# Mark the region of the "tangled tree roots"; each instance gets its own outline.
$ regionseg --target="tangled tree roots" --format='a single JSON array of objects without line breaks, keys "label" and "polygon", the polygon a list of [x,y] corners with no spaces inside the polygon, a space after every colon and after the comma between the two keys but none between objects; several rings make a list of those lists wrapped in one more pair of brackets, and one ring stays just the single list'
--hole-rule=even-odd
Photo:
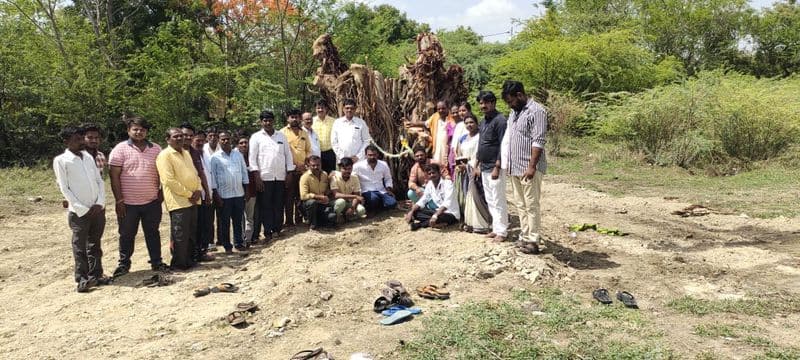
[{"label": "tangled tree roots", "polygon": [[[401,140],[405,138],[412,145],[416,140],[416,134],[408,131],[407,120],[424,121],[432,114],[426,104],[445,100],[449,105],[467,100],[468,90],[465,82],[463,69],[457,65],[451,65],[448,69],[444,69],[445,57],[441,44],[435,35],[427,33],[417,35],[416,39],[418,55],[414,63],[401,66],[398,78],[386,78],[379,72],[359,64],[346,65],[342,61],[330,35],[326,34],[319,37],[313,44],[313,54],[320,64],[313,84],[319,89],[322,98],[326,100],[332,113],[342,114],[342,100],[349,98],[355,99],[357,103],[356,111],[369,125],[371,135],[379,146],[388,151],[396,153],[402,151]],[[387,159],[391,164],[396,190],[405,190],[406,182],[399,179],[407,179],[412,160],[406,159]]]}]

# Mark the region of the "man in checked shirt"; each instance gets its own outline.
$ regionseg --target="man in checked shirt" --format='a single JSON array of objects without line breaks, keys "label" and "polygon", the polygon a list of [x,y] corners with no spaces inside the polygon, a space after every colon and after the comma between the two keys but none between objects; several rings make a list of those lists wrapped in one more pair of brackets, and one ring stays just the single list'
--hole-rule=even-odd
[{"label": "man in checked shirt", "polygon": [[507,125],[504,142],[508,141],[508,148],[501,155],[508,164],[508,173],[513,194],[512,202],[515,206],[520,219],[521,231],[517,244],[522,252],[530,254],[539,254],[541,242],[540,231],[540,198],[542,178],[546,171],[547,165],[544,146],[548,123],[546,110],[542,105],[527,96],[522,83],[508,79],[503,85],[501,96],[508,106],[512,109],[507,120]]}]

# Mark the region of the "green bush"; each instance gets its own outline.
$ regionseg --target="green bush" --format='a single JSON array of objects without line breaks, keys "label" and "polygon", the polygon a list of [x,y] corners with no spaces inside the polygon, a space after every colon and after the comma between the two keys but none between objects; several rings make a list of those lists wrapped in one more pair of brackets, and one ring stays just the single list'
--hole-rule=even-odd
[{"label": "green bush", "polygon": [[796,77],[783,80],[757,79],[751,76],[717,71],[700,73],[698,77],[683,83],[658,87],[630,97],[619,105],[607,107],[598,133],[605,138],[627,142],[631,147],[644,153],[651,162],[666,165],[677,165],[683,167],[702,167],[730,163],[746,164],[755,161],[768,159],[779,155],[796,143],[800,128],[800,80]]}]

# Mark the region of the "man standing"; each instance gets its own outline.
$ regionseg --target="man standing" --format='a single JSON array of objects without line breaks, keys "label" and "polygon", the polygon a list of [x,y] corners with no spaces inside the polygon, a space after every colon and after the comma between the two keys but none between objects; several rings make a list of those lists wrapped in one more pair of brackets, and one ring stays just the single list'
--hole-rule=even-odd
[{"label": "man standing", "polygon": [[134,241],[140,221],[149,255],[151,268],[159,271],[168,270],[168,266],[162,262],[159,227],[162,213],[161,203],[162,199],[159,189],[159,177],[156,165],[156,159],[161,150],[159,145],[146,140],[150,124],[143,118],[136,115],[122,118],[126,124],[129,139],[118,144],[113,148],[109,156],[111,186],[116,202],[116,208],[119,236],[119,265],[112,276],[117,277],[129,273],[134,247]]},{"label": "man standing", "polygon": [[315,155],[311,155],[307,161],[309,170],[304,173],[300,180],[300,196],[303,206],[304,212],[309,221],[310,229],[314,230],[320,227],[330,225],[335,225],[336,216],[333,211],[329,197],[329,179],[328,174],[321,170],[321,158]]},{"label": "man standing", "polygon": [[284,195],[286,181],[291,181],[291,173],[295,168],[290,147],[285,135],[281,132],[275,131],[274,124],[274,113],[266,110],[261,112],[260,117],[262,129],[251,136],[249,144],[250,151],[249,156],[250,171],[256,173],[256,187],[259,192],[259,216],[268,240],[279,234],[283,223]]},{"label": "man standing", "polygon": [[371,213],[396,207],[397,203],[393,193],[393,185],[391,172],[386,162],[378,159],[378,150],[376,146],[372,145],[368,145],[365,151],[366,159],[358,162],[354,165],[354,173],[358,176],[361,187],[362,195],[364,197],[366,210]]},{"label": "man standing", "polygon": [[312,126],[314,131],[318,136],[321,154],[320,155],[322,163],[322,170],[331,173],[336,167],[336,155],[331,144],[331,132],[335,119],[328,115],[328,103],[324,100],[320,99],[315,104],[317,116],[314,117]]},{"label": "man standing", "polygon": [[[417,202],[421,197],[424,191],[424,189],[429,179],[425,170],[428,164],[437,164],[439,163],[429,158],[426,149],[420,146],[416,146],[414,149],[414,156],[415,162],[410,171],[408,185],[408,190],[407,195],[410,201],[413,203]],[[441,167],[441,176],[447,179],[450,178],[447,167]]]},{"label": "man standing", "polygon": [[501,169],[501,144],[506,128],[506,118],[496,110],[496,96],[490,91],[480,91],[477,100],[485,117],[480,126],[480,135],[477,153],[478,164],[473,175],[481,177],[486,199],[492,219],[492,232],[485,236],[491,238],[495,242],[503,242],[507,236],[508,218],[506,195],[506,175]]},{"label": "man standing", "polygon": [[301,223],[302,219],[299,209],[300,202],[299,195],[299,181],[300,177],[305,171],[305,162],[307,158],[311,153],[311,146],[307,132],[303,130],[301,122],[301,112],[296,109],[291,109],[286,113],[288,125],[281,130],[288,142],[294,163],[295,169],[286,183],[285,222],[287,227],[292,226],[296,223]]},{"label": "man standing", "polygon": [[208,127],[205,131],[207,143],[203,144],[203,151],[205,159],[207,163],[210,161],[211,156],[221,151],[221,148],[218,144],[218,132],[217,128],[213,127]]},{"label": "man standing", "polygon": [[201,200],[202,187],[200,178],[194,166],[191,155],[184,148],[184,134],[179,128],[170,128],[167,132],[166,140],[169,146],[160,153],[156,161],[164,196],[165,205],[170,215],[170,247],[172,255],[170,267],[173,269],[186,270],[196,265],[193,254],[195,250],[197,218],[197,205]]},{"label": "man standing", "polygon": [[352,99],[346,99],[343,101],[344,109],[344,116],[337,119],[334,123],[331,132],[331,145],[336,155],[337,162],[346,157],[350,157],[356,163],[362,158],[366,148],[370,143],[372,139],[365,121],[359,117],[355,116],[356,102]]},{"label": "man standing", "polygon": [[211,173],[216,185],[214,189],[214,201],[222,205],[221,217],[217,220],[218,232],[217,236],[222,243],[227,253],[231,253],[230,224],[233,220],[233,235],[235,248],[240,251],[245,250],[242,225],[245,206],[244,199],[245,189],[249,183],[247,168],[243,156],[237,151],[233,151],[231,134],[227,131],[220,131],[219,136],[219,143],[222,151],[211,157]]},{"label": "man standing", "polygon": [[[255,230],[256,208],[256,200],[257,194],[255,181],[256,173],[248,171],[248,184],[245,190],[244,203],[245,201],[244,234],[245,248],[258,243],[259,235]],[[242,129],[237,132],[237,150],[242,156],[246,166],[249,170],[249,134]]]},{"label": "man standing", "polygon": [[363,205],[364,199],[361,195],[361,189],[359,180],[357,176],[352,176],[353,166],[353,162],[351,158],[343,158],[339,164],[340,171],[333,173],[330,177],[330,186],[335,200],[334,205],[334,212],[345,221],[355,218],[361,218],[365,216],[366,210]]},{"label": "man standing", "polygon": [[82,128],[66,127],[61,132],[61,136],[67,147],[64,153],[55,158],[53,164],[57,183],[61,192],[68,202],[68,223],[72,231],[72,247],[75,264],[74,277],[77,284],[77,291],[81,293],[88,292],[90,288],[98,284],[106,284],[110,281],[103,274],[101,240],[105,225],[105,193],[104,182],[101,177],[95,162],[88,152],[84,151],[85,132]]},{"label": "man standing", "polygon": [[107,168],[107,161],[105,155],[98,149],[102,140],[102,134],[100,128],[94,124],[84,124],[82,127],[85,132],[85,150],[91,155],[95,162],[98,169],[100,170],[101,176],[105,176]]},{"label": "man standing", "polygon": [[[420,228],[429,227],[439,228],[457,223],[460,216],[460,212],[452,181],[448,179],[442,179],[441,174],[441,167],[437,164],[428,164],[425,170],[430,180],[426,183],[423,195],[413,206],[410,211],[406,214],[405,219],[410,225],[411,231],[415,231]],[[433,208],[428,207],[428,202],[433,202]]]},{"label": "man standing", "polygon": [[502,97],[511,109],[508,120],[508,130],[505,135],[508,140],[508,153],[503,155],[508,159],[508,169],[513,195],[513,201],[520,219],[521,230],[518,245],[522,252],[534,254],[539,253],[541,243],[540,230],[540,199],[542,178],[546,171],[547,165],[544,147],[548,123],[546,111],[543,106],[527,96],[521,82],[509,80],[503,84]]},{"label": "man standing", "polygon": [[321,158],[321,151],[319,139],[317,132],[313,128],[313,123],[314,121],[311,112],[304,112],[301,119],[302,123],[304,129],[308,135],[310,141],[311,149],[311,155],[315,155]]},{"label": "man standing", "polygon": [[201,197],[201,201],[198,207],[198,224],[196,228],[194,259],[197,262],[214,260],[214,257],[208,254],[209,247],[212,243],[213,239],[213,212],[211,191],[213,182],[210,175],[209,164],[205,161],[203,153],[203,145],[205,138],[205,133],[201,130],[196,133],[194,127],[187,123],[181,125],[180,129],[184,135],[184,150],[188,151],[192,158],[193,164],[201,180],[202,190]]},{"label": "man standing", "polygon": [[449,146],[448,139],[447,122],[449,111],[446,101],[439,101],[436,105],[437,112],[432,115],[425,124],[430,133],[431,139],[431,145],[433,153],[433,158],[436,163],[443,164],[447,164]]}]

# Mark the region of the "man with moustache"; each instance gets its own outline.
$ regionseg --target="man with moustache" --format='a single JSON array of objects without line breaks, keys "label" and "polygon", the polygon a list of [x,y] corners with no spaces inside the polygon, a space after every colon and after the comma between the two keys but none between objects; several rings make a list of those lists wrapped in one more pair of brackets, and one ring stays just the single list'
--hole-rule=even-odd
[{"label": "man with moustache", "polygon": [[315,104],[316,116],[313,117],[313,123],[312,128],[318,137],[321,152],[320,155],[322,163],[322,170],[331,173],[331,171],[335,170],[337,161],[336,156],[331,143],[331,132],[335,119],[328,115],[328,105],[326,101],[320,98]]},{"label": "man with moustache", "polygon": [[222,151],[212,156],[210,167],[215,186],[213,190],[214,201],[221,204],[221,215],[217,220],[218,232],[217,237],[223,245],[227,254],[231,252],[230,229],[230,223],[233,222],[233,235],[235,248],[239,251],[245,250],[242,226],[245,206],[244,197],[246,188],[249,182],[247,169],[243,156],[237,151],[233,151],[232,138],[229,131],[219,131],[219,144]]},{"label": "man with moustache", "polygon": [[367,145],[365,152],[366,159],[360,161],[354,165],[353,173],[358,176],[366,209],[368,213],[375,213],[384,210],[395,208],[397,204],[393,190],[393,185],[391,172],[386,162],[378,159],[378,155],[379,151],[375,145]]},{"label": "man with moustache", "polygon": [[311,146],[311,155],[315,155],[321,158],[321,151],[319,139],[317,132],[314,131],[313,126],[313,115],[309,112],[304,112],[302,115],[301,120],[303,127],[303,129],[307,132]]},{"label": "man with moustache", "polygon": [[67,126],[63,129],[60,134],[67,148],[65,152],[55,158],[53,164],[57,183],[61,192],[68,203],[68,221],[72,234],[72,247],[75,264],[74,277],[77,284],[77,292],[82,293],[89,292],[91,287],[100,284],[107,284],[110,280],[103,275],[101,239],[105,226],[105,186],[94,160],[88,152],[84,151],[85,132],[83,128]]},{"label": "man with moustache", "polygon": [[159,226],[162,213],[161,203],[163,199],[159,187],[159,177],[155,161],[161,150],[160,146],[146,139],[151,124],[141,116],[123,116],[123,121],[126,125],[129,139],[116,145],[109,154],[110,176],[112,191],[114,195],[119,235],[119,264],[112,276],[117,277],[127,274],[130,270],[132,257],[134,250],[134,241],[140,222],[143,231],[152,270],[163,271],[168,270],[168,266],[162,262]]},{"label": "man with moustache", "polygon": [[192,158],[193,164],[201,180],[202,187],[201,200],[198,206],[198,217],[196,229],[196,240],[194,258],[195,262],[211,261],[215,258],[208,254],[209,247],[212,243],[214,238],[213,233],[214,229],[213,224],[213,211],[211,191],[213,187],[213,180],[210,175],[209,165],[205,160],[203,154],[203,146],[205,137],[205,133],[201,130],[196,133],[194,127],[188,123],[184,123],[179,127],[184,135],[184,150],[188,151]]},{"label": "man with moustache", "polygon": [[503,242],[507,236],[508,216],[506,193],[506,174],[501,169],[501,145],[506,129],[506,118],[496,110],[496,96],[490,91],[481,91],[476,98],[484,115],[484,119],[480,126],[480,134],[477,153],[478,164],[475,169],[474,176],[481,178],[487,204],[492,217],[492,232],[485,236],[495,242]]},{"label": "man with moustache", "polygon": [[285,225],[288,227],[293,226],[297,223],[302,223],[302,219],[300,210],[299,185],[300,176],[305,172],[305,161],[311,153],[311,145],[307,132],[303,130],[301,122],[301,112],[296,109],[292,109],[286,112],[287,124],[281,131],[285,136],[289,145],[295,168],[290,177],[286,182],[285,219]]},{"label": "man with moustache", "polygon": [[201,200],[202,187],[200,178],[195,168],[189,151],[184,149],[185,136],[179,128],[170,128],[167,132],[166,140],[169,146],[158,155],[156,163],[164,195],[164,203],[170,215],[170,248],[172,255],[170,267],[175,270],[187,270],[196,265],[194,255],[196,239],[197,213],[197,206]]},{"label": "man with moustache", "polygon": [[356,103],[354,99],[346,99],[343,101],[344,115],[336,120],[332,126],[331,135],[331,146],[336,154],[337,162],[346,157],[351,157],[355,163],[364,158],[366,148],[372,140],[366,121],[355,115]]},{"label": "man with moustache", "polygon": [[283,223],[284,197],[286,182],[291,180],[292,173],[295,169],[295,165],[287,138],[282,132],[275,130],[274,125],[275,117],[271,111],[265,110],[260,113],[259,118],[263,128],[251,136],[249,144],[250,151],[249,156],[250,172],[254,172],[256,188],[259,193],[259,217],[268,241],[279,235]]}]

